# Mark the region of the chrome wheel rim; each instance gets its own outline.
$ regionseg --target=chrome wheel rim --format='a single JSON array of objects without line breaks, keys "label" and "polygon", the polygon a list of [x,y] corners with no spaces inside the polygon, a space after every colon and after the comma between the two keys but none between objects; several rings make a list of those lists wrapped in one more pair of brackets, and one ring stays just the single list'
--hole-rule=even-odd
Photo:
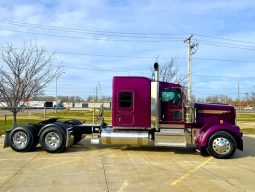
[{"label": "chrome wheel rim", "polygon": [[214,151],[218,153],[219,154],[226,154],[231,150],[231,146],[229,140],[223,137],[219,137],[213,140],[213,147]]},{"label": "chrome wheel rim", "polygon": [[46,146],[52,149],[57,149],[60,145],[60,138],[58,134],[54,132],[50,132],[46,134],[45,138],[45,142]]},{"label": "chrome wheel rim", "polygon": [[21,131],[17,131],[13,136],[13,141],[14,145],[18,148],[16,149],[23,149],[27,146],[28,140],[27,134],[25,132]]}]

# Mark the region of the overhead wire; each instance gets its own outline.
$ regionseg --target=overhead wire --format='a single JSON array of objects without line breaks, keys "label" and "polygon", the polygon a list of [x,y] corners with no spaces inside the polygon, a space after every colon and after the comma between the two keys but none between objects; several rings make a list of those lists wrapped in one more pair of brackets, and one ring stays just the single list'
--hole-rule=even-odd
[{"label": "overhead wire", "polygon": [[4,31],[8,31],[22,33],[30,34],[35,35],[47,36],[54,37],[66,38],[77,39],[83,39],[90,40],[105,41],[128,42],[133,42],[150,43],[165,43],[171,41],[180,41],[183,39],[174,38],[170,39],[158,40],[141,40],[123,39],[111,39],[103,37],[93,38],[94,37],[89,37],[73,36],[63,35],[53,34],[41,33],[37,32],[25,31],[10,29],[0,28],[0,30]]},{"label": "overhead wire", "polygon": [[251,41],[247,41],[234,39],[226,38],[215,36],[206,35],[195,33],[194,34],[195,36],[204,37],[212,39],[217,39],[226,41],[237,42],[251,44],[255,44],[255,42]]},{"label": "overhead wire", "polygon": [[[185,35],[187,34],[183,34],[179,33],[179,34],[161,33],[157,34],[153,33],[126,32],[107,31],[103,30],[94,30],[78,29],[65,27],[61,27],[42,25],[27,23],[22,22],[8,21],[0,20],[0,23],[4,24],[13,25],[23,26],[28,27],[44,29],[78,33],[85,33],[94,35],[111,36],[115,37],[128,38],[157,39],[157,41],[154,40],[144,41],[139,40],[138,42],[163,42],[159,40],[170,41],[180,41],[184,39],[182,38],[168,38],[170,37],[164,38],[167,36],[176,36]],[[116,41],[132,41],[132,39],[110,39],[99,37],[101,38],[81,37],[64,35],[50,34],[34,32],[16,30],[10,29],[6,29],[2,28],[1,30],[7,30],[15,32],[27,33],[32,34],[38,35],[42,35],[58,37],[85,39],[97,40]],[[202,39],[198,39],[201,43],[213,46],[219,46],[231,48],[245,49],[250,50],[255,50],[255,46],[245,45],[236,44],[223,42],[206,40]],[[199,37],[215,39],[234,42],[254,44],[255,42],[251,42],[247,41],[230,39],[206,35],[203,35],[195,33],[195,35]],[[133,36],[135,35],[140,35],[138,36]],[[160,36],[164,36],[163,38]]]},{"label": "overhead wire", "polygon": [[152,33],[134,32],[124,32],[112,31],[100,30],[82,29],[78,28],[64,27],[55,26],[43,25],[28,23],[23,22],[9,21],[0,20],[0,23],[3,23],[17,25],[25,25],[40,28],[52,29],[54,30],[75,31],[75,32],[77,31],[82,33],[86,32],[101,33],[118,34],[122,34],[137,35],[143,35],[160,36],[179,36],[188,35],[184,33]]},{"label": "overhead wire", "polygon": [[[151,59],[155,60],[155,57],[149,56],[138,56],[120,55],[103,54],[89,53],[75,52],[65,51],[61,51],[47,50],[45,51],[58,54],[73,55],[87,56],[98,57],[106,57],[121,58],[138,59]],[[192,57],[193,60],[200,60],[211,61],[228,62],[238,62],[251,63],[255,62],[255,58],[254,60],[242,60],[228,59],[210,58]],[[183,60],[188,58],[182,57],[174,57],[174,59],[179,60]],[[160,59],[171,59],[171,57],[169,56],[161,56]],[[24,48],[15,47],[15,49],[19,49],[21,50]],[[7,48],[2,46],[1,49]]]},{"label": "overhead wire", "polygon": [[[122,34],[126,35],[130,35],[132,36],[124,36],[127,37],[137,37],[132,35],[145,35],[147,36],[139,36],[139,38],[148,38],[147,35],[153,36],[185,36],[188,34],[184,33],[153,33],[133,32],[126,32],[114,31],[98,30],[84,29],[67,27],[63,27],[47,25],[35,24],[31,23],[21,22],[6,20],[0,20],[0,23],[5,24],[23,26],[36,28],[45,29],[54,30],[70,32],[84,33],[91,32],[88,34],[95,34],[99,33],[99,35],[105,34],[103,35],[117,34],[122,35]],[[249,41],[239,40],[235,39],[225,38],[217,36],[213,36],[195,33],[193,34],[196,36],[202,37],[204,38],[217,39],[226,41],[237,42],[242,43],[255,44],[255,42]]]}]

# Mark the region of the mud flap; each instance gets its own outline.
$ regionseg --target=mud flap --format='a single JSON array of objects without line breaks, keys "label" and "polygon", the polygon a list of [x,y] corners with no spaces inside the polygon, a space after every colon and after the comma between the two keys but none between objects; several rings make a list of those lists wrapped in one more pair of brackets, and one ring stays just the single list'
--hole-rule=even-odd
[{"label": "mud flap", "polygon": [[3,148],[5,148],[10,146],[8,141],[10,132],[12,131],[10,130],[6,131],[5,130],[5,135],[4,144]]}]

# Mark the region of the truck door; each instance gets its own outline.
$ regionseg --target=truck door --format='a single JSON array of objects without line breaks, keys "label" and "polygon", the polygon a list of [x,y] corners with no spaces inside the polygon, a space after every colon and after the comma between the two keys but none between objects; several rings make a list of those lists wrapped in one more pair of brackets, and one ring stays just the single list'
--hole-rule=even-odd
[{"label": "truck door", "polygon": [[117,121],[119,125],[124,125],[128,126],[129,125],[133,125],[134,121],[134,107],[133,102],[134,104],[133,97],[133,91],[122,91],[118,92],[118,101],[119,99],[118,106],[118,110]]},{"label": "truck door", "polygon": [[168,89],[164,89],[162,90],[160,98],[161,102],[161,112],[160,123],[165,124],[180,124],[184,123],[183,110],[182,93],[180,89],[178,88],[172,88]]}]

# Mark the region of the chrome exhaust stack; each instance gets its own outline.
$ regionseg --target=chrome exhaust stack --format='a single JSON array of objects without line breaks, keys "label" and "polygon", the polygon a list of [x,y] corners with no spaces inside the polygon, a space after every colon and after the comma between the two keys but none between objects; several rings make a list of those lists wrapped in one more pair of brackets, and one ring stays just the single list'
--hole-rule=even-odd
[{"label": "chrome exhaust stack", "polygon": [[157,62],[154,64],[154,81],[157,82],[159,81],[159,66]]},{"label": "chrome exhaust stack", "polygon": [[159,90],[159,67],[158,63],[155,63],[154,66],[154,81],[151,82],[151,118],[152,128],[154,128],[159,129],[160,113],[160,107]]}]

